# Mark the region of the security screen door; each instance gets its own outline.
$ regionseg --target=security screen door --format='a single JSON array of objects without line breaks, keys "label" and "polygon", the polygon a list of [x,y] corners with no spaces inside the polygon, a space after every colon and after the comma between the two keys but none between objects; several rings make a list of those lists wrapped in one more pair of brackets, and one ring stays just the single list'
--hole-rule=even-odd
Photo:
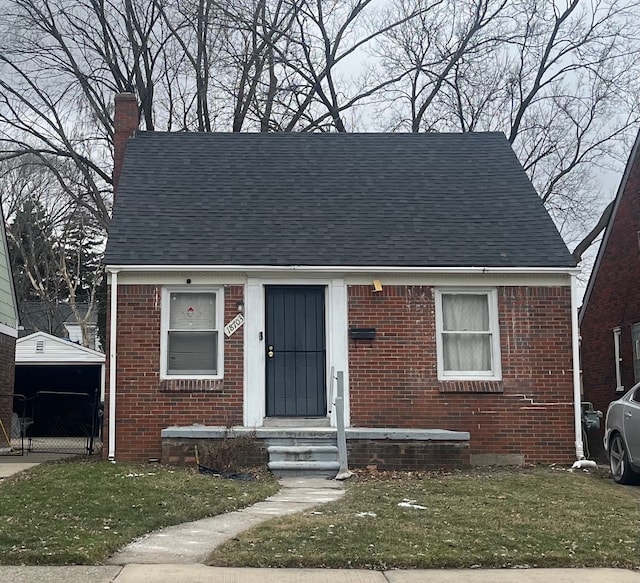
[{"label": "security screen door", "polygon": [[326,349],[325,326],[325,288],[321,286],[265,286],[266,299],[266,416],[285,417],[326,417],[326,388],[325,367]]}]

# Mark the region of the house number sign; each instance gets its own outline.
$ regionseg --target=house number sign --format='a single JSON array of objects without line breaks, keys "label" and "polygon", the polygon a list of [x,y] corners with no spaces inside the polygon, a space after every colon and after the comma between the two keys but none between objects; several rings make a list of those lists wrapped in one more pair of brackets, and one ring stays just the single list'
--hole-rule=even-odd
[{"label": "house number sign", "polygon": [[244,315],[240,313],[230,321],[224,328],[225,336],[229,337],[235,333],[240,327],[242,327],[245,321]]}]

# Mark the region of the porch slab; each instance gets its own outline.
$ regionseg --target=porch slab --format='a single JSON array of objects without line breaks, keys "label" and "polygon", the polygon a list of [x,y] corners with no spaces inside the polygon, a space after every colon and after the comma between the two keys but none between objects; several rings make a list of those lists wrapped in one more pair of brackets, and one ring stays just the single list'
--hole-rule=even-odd
[{"label": "porch slab", "polygon": [[[318,428],[296,427],[277,428],[265,427],[252,428],[244,427],[236,427],[230,428],[199,425],[179,426],[165,428],[161,432],[161,437],[171,439],[217,439],[250,433],[254,433],[257,439],[269,439],[292,438],[298,439],[309,438],[317,439],[328,438],[335,438],[337,434],[336,428]],[[470,432],[436,429],[406,429],[384,428],[347,428],[345,431],[347,440],[382,440],[405,441],[458,441],[462,442],[470,440]]]}]

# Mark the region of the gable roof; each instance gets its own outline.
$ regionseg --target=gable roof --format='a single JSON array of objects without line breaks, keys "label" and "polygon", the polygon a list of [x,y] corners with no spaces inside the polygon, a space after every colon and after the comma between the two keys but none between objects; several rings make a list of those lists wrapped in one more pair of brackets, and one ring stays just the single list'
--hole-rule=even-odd
[{"label": "gable roof", "polygon": [[574,267],[575,263],[503,133],[427,134],[247,134],[138,132],[127,144],[105,257],[107,265],[418,266]]},{"label": "gable roof", "polygon": [[18,326],[18,316],[17,303],[8,250],[8,246],[6,236],[4,216],[0,205],[0,327],[6,327],[5,331],[17,332]]},{"label": "gable roof", "polygon": [[61,338],[42,332],[36,332],[16,340],[16,364],[32,364],[36,365],[51,364],[103,364],[106,358],[105,354]]},{"label": "gable roof", "polygon": [[613,207],[609,216],[593,267],[590,275],[584,295],[582,304],[579,310],[579,324],[581,324],[593,290],[600,266],[604,257],[622,199],[627,191],[627,186],[630,175],[636,163],[640,165],[640,130],[637,135],[627,162],[613,203]]}]

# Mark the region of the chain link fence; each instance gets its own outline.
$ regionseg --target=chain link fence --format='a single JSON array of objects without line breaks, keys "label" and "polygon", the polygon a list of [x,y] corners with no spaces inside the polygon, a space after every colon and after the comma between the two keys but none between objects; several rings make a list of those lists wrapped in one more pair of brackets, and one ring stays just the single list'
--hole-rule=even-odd
[{"label": "chain link fence", "polygon": [[39,390],[29,398],[19,394],[0,394],[0,455],[22,455],[25,451],[32,452],[92,454],[100,451],[102,447],[102,430],[103,408],[97,388],[94,393]]}]

